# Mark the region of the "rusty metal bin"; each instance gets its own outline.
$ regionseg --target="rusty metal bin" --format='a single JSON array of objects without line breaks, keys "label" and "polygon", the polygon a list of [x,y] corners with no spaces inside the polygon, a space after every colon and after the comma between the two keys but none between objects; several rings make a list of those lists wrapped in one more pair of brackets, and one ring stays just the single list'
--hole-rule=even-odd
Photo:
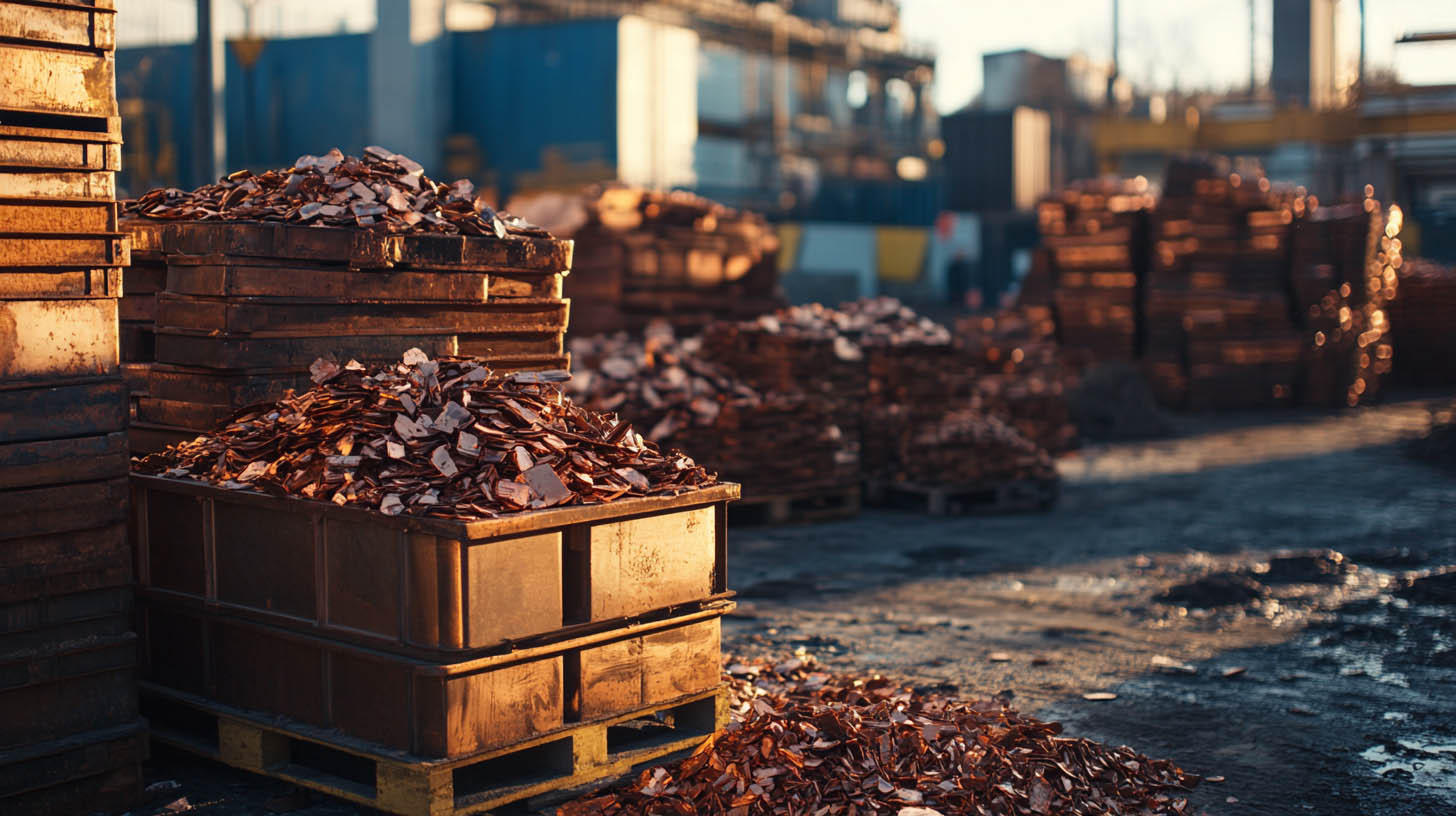
[{"label": "rusty metal bin", "polygon": [[530,512],[477,521],[398,517],[321,502],[234,491],[193,481],[135,474],[131,477],[136,578],[143,594],[393,652],[440,660],[618,625],[629,620],[694,608],[726,596],[724,508],[739,495],[738,485],[725,484],[670,497],[655,497]]}]

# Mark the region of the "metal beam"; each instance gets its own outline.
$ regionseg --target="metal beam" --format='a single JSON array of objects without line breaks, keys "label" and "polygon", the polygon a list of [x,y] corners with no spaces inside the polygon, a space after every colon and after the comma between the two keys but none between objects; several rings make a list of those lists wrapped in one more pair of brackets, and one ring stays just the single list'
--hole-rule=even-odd
[{"label": "metal beam", "polygon": [[1397,40],[1395,44],[1423,43],[1456,41],[1456,31],[1437,31],[1433,32],[1424,32],[1408,33]]}]

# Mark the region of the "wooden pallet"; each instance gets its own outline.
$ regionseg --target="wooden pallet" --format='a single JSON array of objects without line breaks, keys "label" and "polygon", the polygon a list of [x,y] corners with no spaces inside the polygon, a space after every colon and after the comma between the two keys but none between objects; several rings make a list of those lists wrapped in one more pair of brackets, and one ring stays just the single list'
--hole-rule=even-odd
[{"label": "wooden pallet", "polygon": [[1027,479],[988,483],[949,485],[883,481],[869,481],[865,487],[865,500],[870,505],[918,509],[935,516],[987,513],[1004,513],[1048,510],[1055,505],[1060,495],[1060,482],[1055,479]]},{"label": "wooden pallet", "polygon": [[861,507],[861,488],[858,484],[820,489],[761,494],[749,493],[730,507],[730,518],[736,524],[786,524],[823,522],[853,517],[859,514]]},{"label": "wooden pallet", "polygon": [[153,740],[233,766],[401,816],[466,816],[547,793],[625,774],[639,764],[694,749],[728,721],[728,696],[724,687],[608,719],[565,726],[502,749],[453,760],[429,760],[385,749],[329,732],[224,706],[197,697],[143,684],[143,710],[150,719]]}]

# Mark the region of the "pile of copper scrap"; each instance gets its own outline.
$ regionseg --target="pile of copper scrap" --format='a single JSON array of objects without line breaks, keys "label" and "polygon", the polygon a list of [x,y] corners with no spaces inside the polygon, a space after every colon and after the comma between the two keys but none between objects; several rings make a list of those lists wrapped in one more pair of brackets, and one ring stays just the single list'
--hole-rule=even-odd
[{"label": "pile of copper scrap", "polygon": [[593,309],[574,316],[574,329],[586,334],[608,333],[620,330],[641,331],[651,320],[669,320],[678,331],[697,331],[711,321],[748,318],[783,306],[779,285],[777,232],[761,214],[732,208],[685,191],[656,191],[620,184],[592,186],[579,195],[542,194],[511,201],[512,208],[576,243],[575,268],[566,285],[567,295],[579,302],[592,301]]},{"label": "pile of copper scrap", "polygon": [[882,677],[836,676],[817,670],[811,660],[793,659],[776,666],[765,663],[729,665],[737,701],[732,724],[688,758],[671,765],[650,768],[617,789],[560,807],[559,816],[628,816],[636,814],[819,814],[823,816],[900,812],[907,807],[948,816],[1151,814],[1177,816],[1191,812],[1186,795],[1203,780],[1168,761],[1151,759],[1130,749],[1064,736],[1060,724],[1025,716],[996,701],[966,702],[917,693]]},{"label": "pile of copper scrap", "polygon": [[1034,443],[1055,454],[1077,447],[1078,435],[1069,410],[1068,396],[1078,379],[1074,367],[1066,361],[1055,340],[1055,325],[1048,307],[1023,306],[989,314],[958,319],[955,328],[956,344],[976,373],[974,387],[981,406],[987,413],[1010,425]]},{"label": "pile of copper scrap", "polygon": [[467,179],[445,185],[425,177],[422,166],[408,157],[378,146],[369,146],[362,157],[346,156],[337,147],[322,156],[303,155],[290,166],[255,174],[248,170],[239,170],[216,182],[189,192],[174,188],[157,188],[126,204],[126,212],[155,219],[199,221],[264,221],[386,230],[392,233],[426,232],[492,236],[504,240],[516,236],[549,237],[546,231],[508,214],[494,210]]},{"label": "pile of copper scrap", "polygon": [[1418,258],[1407,258],[1398,269],[1398,297],[1390,303],[1389,312],[1393,343],[1396,351],[1392,375],[1404,384],[1430,386],[1456,384],[1456,333],[1450,330],[1451,315],[1456,315],[1456,267]]},{"label": "pile of copper scrap", "polygon": [[757,494],[855,485],[858,478],[857,439],[838,425],[827,405],[795,391],[777,392],[757,388],[701,356],[698,338],[675,339],[669,326],[653,325],[644,344],[621,334],[575,339],[571,348],[577,371],[567,387],[579,402],[591,409],[614,412],[648,431],[651,438],[690,452],[707,466]]},{"label": "pile of copper scrap", "polygon": [[432,359],[412,348],[398,365],[370,371],[358,363],[314,362],[312,390],[244,410],[216,431],[140,459],[133,466],[138,471],[213,483],[224,487],[371,508],[388,515],[429,516],[460,519],[487,518],[517,511],[683,492],[715,483],[717,478],[678,452],[663,453],[626,422],[573,405],[556,384],[569,376],[564,372],[524,372],[500,376],[470,358]]},{"label": "pile of copper scrap", "polygon": [[965,408],[912,424],[896,437],[896,447],[891,476],[897,482],[920,484],[976,485],[1025,480],[1056,480],[1057,472],[1049,453],[1000,419],[976,408]]}]

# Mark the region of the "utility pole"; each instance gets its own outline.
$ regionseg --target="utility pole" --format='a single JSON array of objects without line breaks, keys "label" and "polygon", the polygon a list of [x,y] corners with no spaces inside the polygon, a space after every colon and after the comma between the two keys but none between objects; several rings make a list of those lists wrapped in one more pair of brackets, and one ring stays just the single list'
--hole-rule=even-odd
[{"label": "utility pole", "polygon": [[1106,94],[1106,104],[1109,109],[1116,109],[1116,86],[1119,76],[1119,43],[1120,37],[1119,0],[1112,0],[1111,54],[1112,62],[1110,74],[1107,81]]},{"label": "utility pole", "polygon": [[1357,91],[1362,97],[1366,76],[1366,5],[1365,0],[1359,0],[1359,59],[1357,71]]},{"label": "utility pole", "polygon": [[1249,14],[1248,90],[1248,94],[1251,100],[1254,98],[1256,90],[1256,70],[1255,66],[1256,34],[1256,19],[1255,0],[1249,0],[1248,4]]},{"label": "utility pole", "polygon": [[200,185],[216,181],[224,174],[226,165],[226,137],[224,108],[225,60],[220,21],[214,7],[216,0],[196,0],[197,31],[193,52],[194,61],[193,94],[193,184]]}]

